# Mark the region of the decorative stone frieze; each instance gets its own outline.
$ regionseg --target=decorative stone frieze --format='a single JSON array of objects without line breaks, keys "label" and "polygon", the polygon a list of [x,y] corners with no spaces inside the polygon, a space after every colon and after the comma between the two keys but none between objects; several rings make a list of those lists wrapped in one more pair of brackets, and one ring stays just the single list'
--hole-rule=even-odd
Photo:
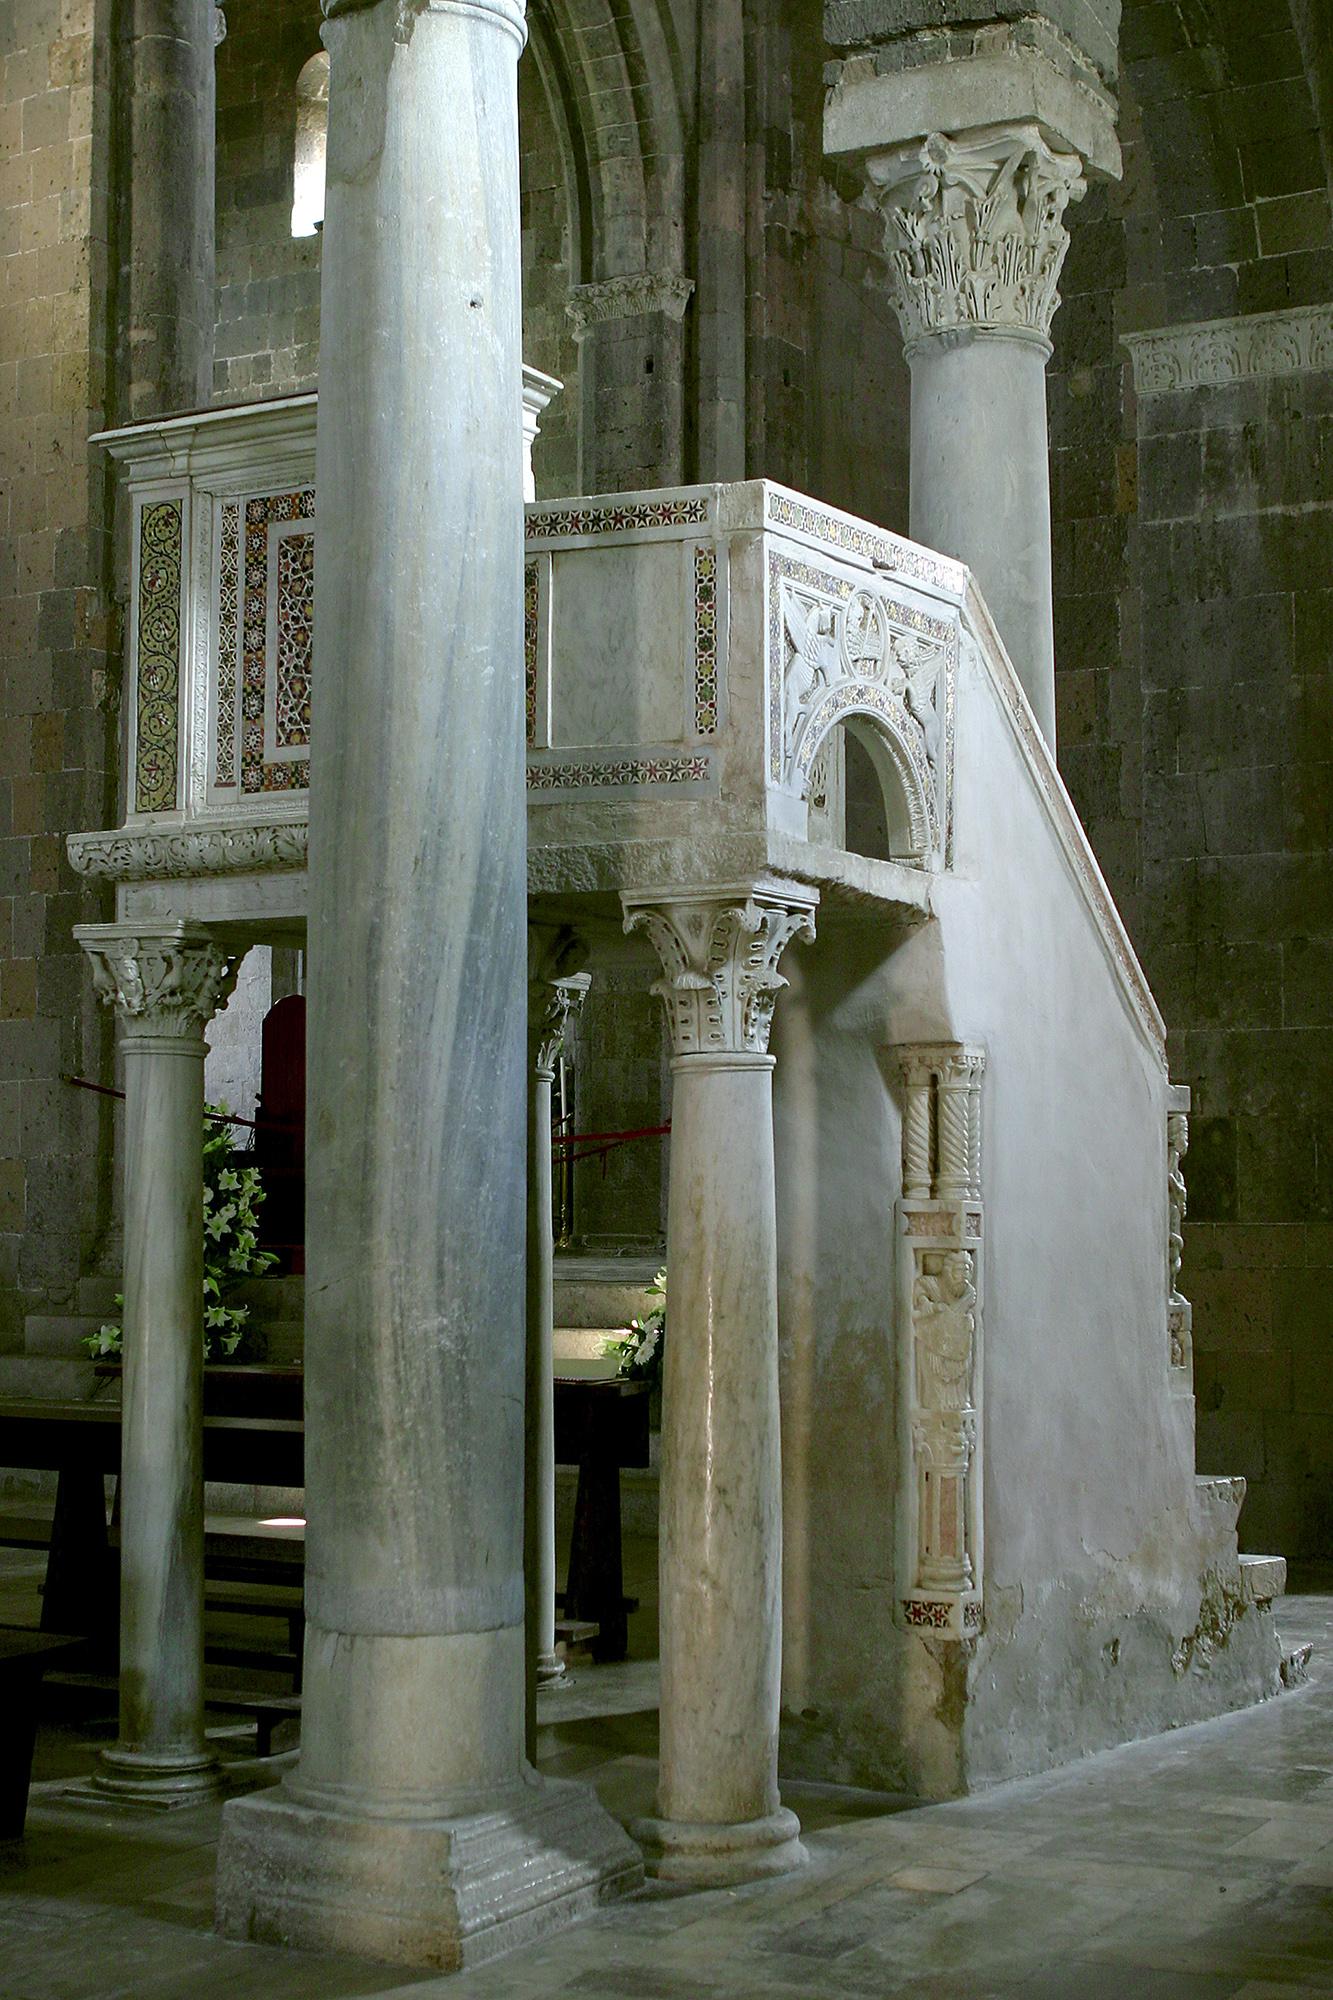
[{"label": "decorative stone frieze", "polygon": [[159,880],[304,869],[308,856],[308,827],[304,818],[259,825],[221,825],[164,831],[111,830],[68,836],[66,846],[71,868],[84,875],[122,881]]},{"label": "decorative stone frieze", "polygon": [[981,1201],[981,1088],[986,1056],[979,1047],[950,1043],[912,1046],[898,1052],[905,1088],[903,1119],[903,1192],[898,1208],[902,1261],[904,1427],[911,1470],[905,1513],[903,1615],[907,1625],[954,1638],[972,1637],[980,1630],[982,1578],[980,1431],[983,1216]]},{"label": "decorative stone frieze", "polygon": [[659,312],[676,321],[682,320],[695,285],[693,280],[678,273],[656,273],[645,271],[573,287],[566,305],[566,313],[572,323],[576,340],[581,340],[595,325]]},{"label": "decorative stone frieze", "polygon": [[785,888],[722,891],[714,895],[624,897],[626,930],[642,929],[653,943],[665,972],[650,990],[664,1002],[675,1057],[765,1055],[776,997],[787,983],[776,969],[783,952],[794,937],[814,938],[813,898]]},{"label": "decorative stone frieze", "polygon": [[1167,1317],[1169,1360],[1172,1371],[1192,1371],[1192,1304],[1180,1293],[1179,1282],[1183,1250],[1183,1227],[1187,1204],[1187,1191],[1182,1166],[1189,1142],[1188,1118],[1191,1096],[1188,1086],[1173,1085],[1168,1087],[1166,1135],[1167,1163]]},{"label": "decorative stone frieze", "polygon": [[89,957],[95,989],[102,1003],[116,1010],[123,1034],[186,1038],[201,1038],[205,1027],[231,994],[241,953],[224,949],[208,932],[179,922],[156,928],[126,924],[76,926],[74,935]]},{"label": "decorative stone frieze", "polygon": [[1059,299],[1057,284],[1069,239],[1063,220],[1065,208],[1086,190],[1079,157],[1051,150],[1035,125],[986,127],[957,137],[937,132],[916,143],[873,156],[866,163],[874,199],[884,215],[895,306],[908,348],[927,335],[974,329],[1009,332],[1046,341]]},{"label": "decorative stone frieze", "polygon": [[1324,304],[1129,334],[1122,338],[1131,355],[1136,393],[1143,396],[1333,367],[1333,305]]}]

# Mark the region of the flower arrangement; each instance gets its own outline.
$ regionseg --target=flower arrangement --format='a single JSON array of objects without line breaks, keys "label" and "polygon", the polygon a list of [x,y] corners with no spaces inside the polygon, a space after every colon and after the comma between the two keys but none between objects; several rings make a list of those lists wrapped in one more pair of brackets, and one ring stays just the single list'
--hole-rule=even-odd
[{"label": "flower arrangement", "polygon": [[[205,1106],[203,1150],[204,1316],[204,1360],[238,1360],[246,1334],[250,1307],[230,1300],[228,1295],[242,1278],[266,1273],[278,1260],[273,1253],[258,1248],[257,1211],[265,1197],[258,1170],[235,1165],[226,1106]],[[117,1357],[124,1351],[122,1326],[107,1322],[84,1341],[93,1358]],[[116,1303],[123,1309],[123,1294],[117,1294]]]},{"label": "flower arrangement", "polygon": [[646,1381],[656,1387],[661,1379],[667,1306],[666,1273],[663,1268],[647,1288],[648,1293],[660,1301],[640,1319],[633,1319],[627,1332],[618,1339],[606,1342],[603,1353],[618,1360],[617,1376],[622,1379]]}]

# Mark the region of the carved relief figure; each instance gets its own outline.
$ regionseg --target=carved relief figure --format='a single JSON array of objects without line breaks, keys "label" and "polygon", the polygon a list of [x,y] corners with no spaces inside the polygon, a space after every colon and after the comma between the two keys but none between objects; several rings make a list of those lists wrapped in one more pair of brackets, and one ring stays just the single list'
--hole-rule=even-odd
[{"label": "carved relief figure", "polygon": [[1169,1114],[1167,1125],[1168,1177],[1169,1298],[1173,1303],[1180,1302],[1179,1277],[1183,1251],[1183,1225],[1187,1204],[1187,1191],[1181,1163],[1188,1148],[1188,1117],[1183,1111]]},{"label": "carved relief figure", "polygon": [[974,1282],[974,1253],[966,1250],[951,1250],[943,1253],[921,1252],[913,1293],[917,1401],[922,1408],[939,1411],[960,1411],[970,1406],[970,1378],[976,1319],[977,1295]]},{"label": "carved relief figure", "polygon": [[838,675],[837,615],[834,607],[783,590],[783,615],[790,651],[785,683],[783,701],[787,746],[789,751],[800,719],[817,687],[830,685]]}]

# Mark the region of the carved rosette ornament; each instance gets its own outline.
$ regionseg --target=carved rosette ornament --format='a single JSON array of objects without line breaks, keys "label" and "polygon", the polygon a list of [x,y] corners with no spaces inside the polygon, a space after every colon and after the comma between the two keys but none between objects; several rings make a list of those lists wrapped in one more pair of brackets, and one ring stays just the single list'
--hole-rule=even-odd
[{"label": "carved rosette ornament", "polygon": [[123,1035],[132,1038],[158,1038],[202,1045],[204,1028],[230,997],[242,953],[226,950],[205,930],[179,923],[165,926],[105,925],[75,926],[75,938],[89,956],[95,990],[103,1004],[116,1010]]},{"label": "carved rosette ornament", "polygon": [[1078,155],[1052,151],[1036,125],[983,127],[956,135],[935,133],[916,143],[873,156],[866,162],[874,203],[883,213],[894,300],[908,354],[924,337],[972,330],[1002,332],[1047,342],[1059,299],[1057,284],[1069,240],[1063,217],[1068,203],[1086,191]]},{"label": "carved rosette ornament", "polygon": [[972,1638],[980,1631],[982,1572],[980,1436],[983,1215],[981,1200],[981,1089],[986,1057],[982,1048],[959,1043],[914,1045],[897,1052],[905,1090],[903,1113],[903,1193],[897,1207],[901,1256],[905,1461],[912,1469],[903,1511],[903,1616],[907,1625],[949,1638]]},{"label": "carved rosette ornament", "polygon": [[776,967],[793,937],[814,937],[814,899],[785,889],[753,889],[694,897],[624,898],[626,931],[643,930],[656,950],[665,974],[650,988],[664,1003],[675,1058],[766,1056],[775,998],[787,983]]}]

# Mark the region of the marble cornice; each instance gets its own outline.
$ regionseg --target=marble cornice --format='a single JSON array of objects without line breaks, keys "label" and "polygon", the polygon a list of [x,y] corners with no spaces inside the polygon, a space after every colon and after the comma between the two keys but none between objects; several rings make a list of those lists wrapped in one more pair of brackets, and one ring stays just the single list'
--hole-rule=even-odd
[{"label": "marble cornice", "polygon": [[566,312],[573,325],[576,338],[581,338],[593,325],[660,312],[677,321],[682,319],[695,286],[693,280],[678,273],[657,273],[646,271],[574,287],[566,306]]},{"label": "marble cornice", "polygon": [[1333,303],[1126,334],[1122,341],[1131,353],[1136,394],[1142,396],[1333,367]]},{"label": "marble cornice", "polygon": [[69,835],[66,850],[73,870],[83,875],[123,882],[274,872],[306,868],[309,830],[304,818],[261,823],[159,828],[126,828]]}]

